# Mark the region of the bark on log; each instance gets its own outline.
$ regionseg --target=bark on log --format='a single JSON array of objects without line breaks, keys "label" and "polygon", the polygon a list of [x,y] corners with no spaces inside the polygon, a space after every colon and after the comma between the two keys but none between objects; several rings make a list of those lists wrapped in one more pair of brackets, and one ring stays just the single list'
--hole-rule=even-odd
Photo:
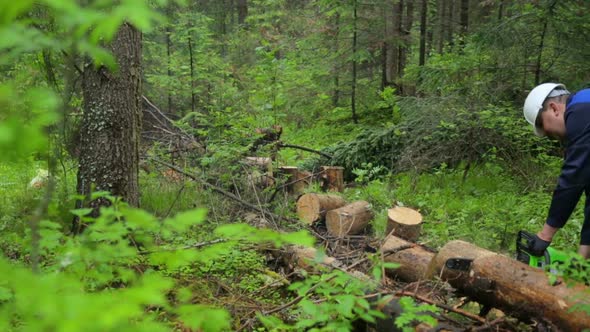
[{"label": "bark on log", "polygon": [[[589,288],[580,284],[569,287],[561,280],[554,285],[550,285],[547,275],[543,270],[531,267],[508,257],[491,252],[466,242],[460,241],[453,241],[445,245],[432,261],[430,268],[433,275],[438,275],[454,287],[475,299],[482,304],[499,308],[520,318],[526,319],[533,317],[545,319],[564,331],[581,331],[590,326],[590,315],[580,311],[571,311],[572,308],[580,304],[589,305],[588,294]],[[466,271],[454,270],[448,268],[445,264],[448,258],[457,257],[472,259],[471,264]]]},{"label": "bark on log", "polygon": [[331,191],[342,192],[344,188],[344,183],[343,176],[344,168],[337,166],[321,166],[322,175],[321,175],[323,183],[322,187],[327,191]]},{"label": "bark on log", "polygon": [[393,234],[403,239],[414,242],[417,240],[420,234],[422,223],[422,216],[417,210],[405,207],[397,206],[388,210],[388,218],[387,235],[393,230]]},{"label": "bark on log", "polygon": [[347,204],[343,197],[337,195],[308,193],[303,195],[297,200],[296,207],[297,214],[301,220],[308,224],[310,224],[323,219],[328,211],[339,208]]},{"label": "bark on log", "polygon": [[340,208],[328,211],[326,215],[326,224],[328,232],[332,235],[339,237],[356,234],[360,233],[368,224],[373,217],[373,213],[368,202],[364,201],[357,201]]},{"label": "bark on log", "polygon": [[[389,235],[380,249],[385,254],[384,261],[401,264],[397,269],[386,269],[387,274],[408,282],[421,280],[427,278],[427,269],[435,254],[427,250],[420,246],[395,236]],[[393,253],[389,254],[387,253],[393,251]]]}]

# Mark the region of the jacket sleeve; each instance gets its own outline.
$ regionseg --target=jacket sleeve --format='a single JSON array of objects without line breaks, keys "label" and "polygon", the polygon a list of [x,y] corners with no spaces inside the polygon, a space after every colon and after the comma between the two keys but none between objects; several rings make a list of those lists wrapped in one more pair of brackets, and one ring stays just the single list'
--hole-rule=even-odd
[{"label": "jacket sleeve", "polygon": [[563,227],[572,213],[585,189],[590,183],[590,104],[583,103],[579,103],[568,108],[565,119],[567,136],[569,143],[566,152],[564,163],[553,196],[546,223],[553,227],[559,228]]}]

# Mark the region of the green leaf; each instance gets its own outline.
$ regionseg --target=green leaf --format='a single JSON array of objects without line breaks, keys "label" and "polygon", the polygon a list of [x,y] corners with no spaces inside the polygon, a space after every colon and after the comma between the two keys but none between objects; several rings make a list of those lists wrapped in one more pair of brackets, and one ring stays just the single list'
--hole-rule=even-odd
[{"label": "green leaf", "polygon": [[341,296],[336,296],[335,299],[338,303],[337,309],[339,314],[343,316],[344,317],[351,317],[352,315],[352,311],[356,301],[356,297],[352,295],[339,295]]},{"label": "green leaf", "polygon": [[69,211],[76,216],[81,218],[90,214],[93,210],[92,208],[80,208],[78,209],[74,209]]},{"label": "green leaf", "polygon": [[194,330],[211,331],[211,332],[227,330],[231,328],[231,317],[227,311],[223,309],[218,309],[203,305],[182,305],[176,310],[179,316],[180,321],[186,326]]},{"label": "green leaf", "polygon": [[203,223],[207,214],[207,210],[202,208],[188,211],[181,212],[175,215],[174,217],[166,219],[163,223],[167,228],[180,232],[188,230],[189,227]]},{"label": "green leaf", "polygon": [[160,224],[156,217],[144,210],[130,207],[122,208],[122,212],[125,217],[126,224],[133,229],[154,230],[159,229]]}]

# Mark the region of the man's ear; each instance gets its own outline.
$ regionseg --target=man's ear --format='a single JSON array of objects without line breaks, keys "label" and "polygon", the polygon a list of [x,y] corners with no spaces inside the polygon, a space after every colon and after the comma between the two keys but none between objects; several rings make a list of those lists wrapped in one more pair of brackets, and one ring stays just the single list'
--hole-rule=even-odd
[{"label": "man's ear", "polygon": [[548,103],[548,105],[553,115],[557,116],[561,113],[565,111],[565,108],[562,107],[561,108],[559,103],[552,101]]}]

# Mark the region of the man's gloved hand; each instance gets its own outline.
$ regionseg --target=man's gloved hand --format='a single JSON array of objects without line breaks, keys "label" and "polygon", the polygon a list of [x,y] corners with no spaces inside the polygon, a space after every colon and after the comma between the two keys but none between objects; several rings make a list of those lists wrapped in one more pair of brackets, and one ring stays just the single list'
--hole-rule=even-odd
[{"label": "man's gloved hand", "polygon": [[530,251],[531,249],[531,254],[535,256],[543,256],[545,251],[549,246],[550,242],[544,240],[535,235],[532,241]]}]

